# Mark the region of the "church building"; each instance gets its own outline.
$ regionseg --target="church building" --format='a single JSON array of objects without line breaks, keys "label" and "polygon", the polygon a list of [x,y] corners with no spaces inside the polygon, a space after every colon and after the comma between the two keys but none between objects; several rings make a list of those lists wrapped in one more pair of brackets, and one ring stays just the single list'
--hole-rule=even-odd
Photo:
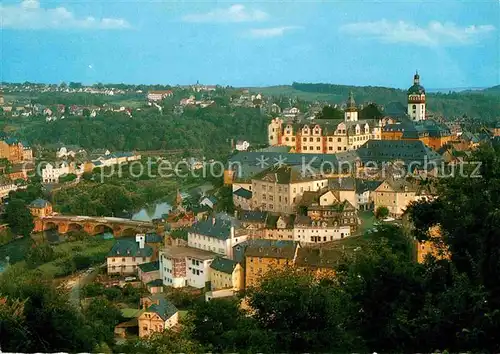
[{"label": "church building", "polygon": [[426,105],[425,90],[420,84],[420,77],[418,71],[414,76],[414,84],[407,90],[408,97],[407,116],[398,118],[398,121],[389,124],[385,124],[382,129],[382,140],[406,140],[411,141],[420,140],[427,146],[435,150],[439,149],[444,145],[453,140],[454,136],[448,127],[431,119],[426,119]]},{"label": "church building", "polygon": [[426,119],[425,91],[424,87],[420,85],[420,77],[417,71],[414,76],[414,84],[409,88],[407,92],[408,98],[408,108],[407,113],[412,121],[421,121]]}]

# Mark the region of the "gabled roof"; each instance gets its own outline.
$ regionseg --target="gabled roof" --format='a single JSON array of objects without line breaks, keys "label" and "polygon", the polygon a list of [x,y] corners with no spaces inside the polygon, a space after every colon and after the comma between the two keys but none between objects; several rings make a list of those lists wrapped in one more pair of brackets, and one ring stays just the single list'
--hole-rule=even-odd
[{"label": "gabled roof", "polygon": [[366,180],[356,179],[356,193],[359,194],[363,193],[367,191],[373,191],[382,183],[381,181],[371,180]]},{"label": "gabled roof", "polygon": [[297,227],[310,227],[319,228],[328,227],[332,227],[336,226],[335,223],[337,221],[332,218],[326,218],[322,220],[313,220],[311,217],[303,215],[297,215],[295,219],[294,226]]},{"label": "gabled roof", "polygon": [[406,115],[407,113],[407,107],[400,102],[391,102],[384,106],[383,114],[386,116],[393,117],[401,117]]},{"label": "gabled roof", "polygon": [[223,220],[219,218],[209,218],[208,220],[200,221],[195,223],[188,231],[194,233],[222,240],[228,240],[231,236],[231,221],[227,220]]},{"label": "gabled roof", "polygon": [[267,219],[268,215],[268,212],[264,211],[259,211],[255,210],[257,211],[242,211],[239,215],[239,220],[243,222],[248,222],[265,223]]},{"label": "gabled roof", "polygon": [[354,191],[356,187],[356,180],[352,177],[341,177],[337,178],[329,179],[329,189],[333,190],[346,191]]},{"label": "gabled roof", "polygon": [[112,248],[108,254],[108,257],[151,257],[153,254],[153,249],[151,246],[145,245],[143,249],[139,248],[139,243],[134,240],[136,239],[126,238],[123,238],[116,240]]},{"label": "gabled roof", "polygon": [[338,248],[334,249],[318,248],[304,248],[298,248],[294,264],[296,266],[302,267],[325,268],[333,268],[340,263],[343,255],[342,249]]},{"label": "gabled roof", "polygon": [[422,165],[426,162],[429,163],[433,161],[437,162],[441,161],[441,156],[425,145],[422,141],[418,140],[369,140],[358,149],[357,151],[362,162],[366,163],[370,162],[379,164],[379,163],[395,161],[402,161],[406,164],[414,163],[418,163]]},{"label": "gabled roof", "polygon": [[212,262],[210,266],[210,268],[227,274],[232,274],[238,263],[232,260],[226,258],[220,257],[216,257]]},{"label": "gabled roof", "polygon": [[245,252],[245,256],[258,257],[268,258],[272,258],[293,259],[295,254],[295,250],[297,246],[293,241],[278,241],[270,240],[275,242],[264,245],[253,244],[249,244],[246,248]]},{"label": "gabled roof", "polygon": [[245,265],[245,253],[248,248],[258,249],[260,247],[265,248],[269,248],[273,246],[279,248],[291,248],[295,249],[296,245],[299,243],[294,241],[288,240],[281,240],[257,239],[251,239],[238,244],[238,245],[233,246],[233,257],[235,261],[241,264]]},{"label": "gabled roof", "polygon": [[358,159],[357,151],[348,151],[335,154],[318,154],[296,153],[276,152],[269,148],[270,151],[265,150],[257,151],[245,151],[239,152],[230,157],[228,162],[230,167],[236,171],[235,177],[238,180],[248,181],[254,176],[267,170],[278,161],[283,161],[288,166],[302,166],[305,164],[314,168],[318,168],[328,166],[333,166],[337,169],[343,161],[353,163]]},{"label": "gabled roof", "polygon": [[253,177],[253,179],[269,182],[273,182],[279,184],[285,184],[314,180],[325,179],[325,177],[322,177],[319,172],[315,171],[313,168],[309,169],[303,168],[299,166],[282,166],[280,167],[273,167],[258,174]]},{"label": "gabled roof", "polygon": [[387,178],[378,188],[377,186],[377,191],[382,191],[381,186],[385,183],[386,183],[390,186],[393,191],[398,192],[416,192],[418,189],[418,183],[415,181],[410,181],[406,179],[402,178],[396,179],[391,178]]},{"label": "gabled roof", "polygon": [[252,197],[252,192],[244,188],[240,188],[233,192],[234,195],[241,197],[245,199],[251,199]]},{"label": "gabled roof", "polygon": [[159,270],[159,261],[156,261],[152,262],[145,263],[138,265],[138,266],[142,272],[146,273],[155,271]]},{"label": "gabled roof", "polygon": [[30,203],[30,207],[37,208],[44,208],[50,204],[47,200],[39,198]]},{"label": "gabled roof", "polygon": [[296,215],[294,214],[287,214],[277,215],[279,214],[274,215],[270,214],[267,219],[266,228],[271,229],[277,229],[278,225],[278,221],[280,218],[284,221],[286,225],[285,229],[293,229],[294,222]]},{"label": "gabled roof", "polygon": [[157,314],[158,315],[165,321],[171,317],[176,313],[178,312],[178,309],[172,303],[165,299],[159,299],[157,304],[152,304],[147,310],[147,312],[152,312]]}]

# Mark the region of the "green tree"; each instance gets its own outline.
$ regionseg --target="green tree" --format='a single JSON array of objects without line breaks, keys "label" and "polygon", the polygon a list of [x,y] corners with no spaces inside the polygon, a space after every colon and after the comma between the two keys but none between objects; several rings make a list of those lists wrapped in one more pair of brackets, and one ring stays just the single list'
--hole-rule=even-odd
[{"label": "green tree", "polygon": [[115,351],[121,353],[141,353],[146,354],[169,353],[199,353],[206,352],[202,346],[191,338],[191,336],[184,331],[177,333],[173,331],[165,331],[162,333],[156,333],[145,339],[136,339],[128,340],[125,344],[119,345],[115,348]]},{"label": "green tree", "polygon": [[321,111],[316,118],[321,119],[344,120],[344,112],[339,109],[335,107],[331,106],[324,106]]},{"label": "green tree", "polygon": [[87,307],[85,309],[83,313],[87,322],[93,327],[93,332],[99,335],[96,339],[98,343],[114,344],[114,328],[119,322],[122,317],[119,309],[113,304],[104,298],[96,298],[91,300]]},{"label": "green tree", "polygon": [[33,244],[26,254],[26,261],[29,266],[34,268],[41,264],[49,262],[55,258],[55,254],[53,249],[48,243],[43,243],[38,245]]},{"label": "green tree", "polygon": [[[23,267],[11,266],[0,277],[0,296],[10,308],[6,314],[0,308],[0,343],[2,350],[10,352],[79,352],[83,351],[92,352],[97,344],[96,339],[97,335],[87,323],[81,313],[71,305],[67,292],[54,286],[52,280],[43,278],[41,274],[29,272]],[[6,333],[2,332],[5,327],[15,324],[13,328]],[[6,334],[15,333],[14,338]],[[19,301],[24,305],[19,308]],[[12,309],[15,309],[14,316],[12,316]]]},{"label": "green tree", "polygon": [[383,115],[379,108],[376,104],[372,103],[371,103],[362,108],[359,113],[359,118],[362,119],[366,120],[373,119],[379,119],[383,117]]},{"label": "green tree", "polygon": [[26,206],[25,201],[18,199],[12,199],[8,204],[5,210],[5,219],[13,233],[27,237],[30,235],[34,227],[33,217],[30,211]]},{"label": "green tree", "polygon": [[282,352],[350,352],[363,349],[363,342],[359,340],[348,330],[346,321],[349,317],[350,302],[341,288],[332,287],[330,282],[317,282],[312,275],[298,271],[287,270],[283,271],[274,270],[271,275],[264,278],[257,289],[251,289],[247,292],[248,302],[260,327],[270,335],[275,346],[271,351]]},{"label": "green tree", "polygon": [[232,299],[214,299],[208,302],[201,302],[195,305],[193,309],[188,313],[188,317],[185,324],[190,337],[204,346],[204,351],[225,352],[234,352],[239,351],[244,348],[253,352],[259,352],[270,349],[271,342],[265,333],[258,329],[254,320],[246,315],[244,311],[240,309],[239,301]]},{"label": "green tree", "polygon": [[389,210],[387,207],[383,206],[379,206],[375,211],[375,217],[378,219],[384,219],[388,217],[389,215]]}]

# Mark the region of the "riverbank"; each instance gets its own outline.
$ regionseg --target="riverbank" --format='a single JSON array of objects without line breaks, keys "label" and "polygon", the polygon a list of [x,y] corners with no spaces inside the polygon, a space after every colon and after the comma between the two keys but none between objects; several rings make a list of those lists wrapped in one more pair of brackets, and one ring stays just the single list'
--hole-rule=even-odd
[{"label": "riverbank", "polygon": [[[154,203],[150,203],[134,213],[131,217],[132,220],[143,221],[151,221],[154,219],[161,218],[163,214],[168,214],[172,208],[171,204],[175,198],[177,190],[164,198],[162,198]],[[180,191],[182,193],[189,194],[190,195],[199,189],[201,193],[205,193],[213,188],[213,184],[206,182],[202,184],[197,183],[193,183],[183,187]]]}]

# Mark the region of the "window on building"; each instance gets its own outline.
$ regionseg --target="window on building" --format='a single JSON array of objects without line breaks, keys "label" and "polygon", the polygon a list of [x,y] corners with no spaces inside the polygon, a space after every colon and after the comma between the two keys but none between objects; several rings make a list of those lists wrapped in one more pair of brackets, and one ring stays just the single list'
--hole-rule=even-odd
[{"label": "window on building", "polygon": [[321,140],[321,138],[317,138],[317,142],[320,142]]},{"label": "window on building", "polygon": [[309,137],[309,141],[312,142],[315,140],[311,137],[310,139]]}]

